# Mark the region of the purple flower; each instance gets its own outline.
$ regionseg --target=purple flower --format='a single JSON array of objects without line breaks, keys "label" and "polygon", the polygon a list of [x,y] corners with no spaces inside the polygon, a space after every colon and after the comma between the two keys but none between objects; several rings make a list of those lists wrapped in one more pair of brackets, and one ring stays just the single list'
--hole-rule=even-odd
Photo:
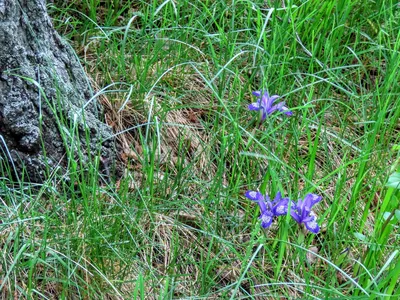
[{"label": "purple flower", "polygon": [[[279,216],[287,213],[287,207],[290,200],[287,198],[282,198],[280,191],[276,195],[274,200],[272,202],[268,195],[263,196],[260,192],[256,191],[248,191],[244,194],[247,198],[258,203],[260,210],[261,214],[259,218],[261,221],[261,225],[263,228],[267,228],[271,226],[274,216]],[[285,205],[286,202],[286,207]]]},{"label": "purple flower", "polygon": [[321,201],[322,197],[315,194],[310,193],[305,196],[304,200],[299,199],[293,210],[291,210],[290,214],[296,222],[300,224],[303,223],[309,231],[314,233],[318,233],[320,229],[316,221],[316,218],[311,209],[315,204]]},{"label": "purple flower", "polygon": [[274,102],[281,97],[277,95],[269,96],[269,95],[267,91],[262,95],[262,91],[256,91],[252,94],[257,97],[258,97],[257,102],[253,103],[248,106],[248,109],[251,110],[260,111],[261,116],[263,121],[264,119],[265,121],[266,116],[271,114],[277,110],[289,116],[291,116],[294,114],[285,106],[285,102],[280,102],[274,105],[273,106]]},{"label": "purple flower", "polygon": [[274,215],[279,216],[286,215],[288,211],[288,207],[290,203],[291,206],[291,210],[295,209],[296,206],[295,203],[288,198],[283,198],[275,204],[272,210],[274,214]]}]

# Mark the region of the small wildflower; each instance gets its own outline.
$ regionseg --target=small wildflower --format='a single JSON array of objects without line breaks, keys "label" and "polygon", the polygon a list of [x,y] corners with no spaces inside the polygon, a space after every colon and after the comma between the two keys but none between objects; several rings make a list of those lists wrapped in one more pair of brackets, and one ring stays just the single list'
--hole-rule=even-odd
[{"label": "small wildflower", "polygon": [[311,210],[314,205],[320,201],[321,201],[322,197],[315,194],[310,193],[305,196],[304,200],[299,199],[293,210],[291,210],[290,214],[296,222],[300,224],[303,223],[309,231],[314,233],[318,233],[320,229],[317,223],[315,214]]},{"label": "small wildflower", "polygon": [[265,120],[267,116],[278,110],[289,116],[291,116],[294,114],[285,106],[285,102],[280,102],[274,105],[273,106],[274,102],[281,96],[275,95],[269,96],[268,92],[266,90],[262,96],[262,91],[256,91],[252,94],[257,97],[258,97],[257,102],[253,103],[248,106],[248,109],[251,110],[260,111],[262,121],[263,120]]},{"label": "small wildflower", "polygon": [[279,216],[286,215],[288,211],[289,204],[291,205],[291,209],[295,209],[295,204],[288,198],[285,198],[281,199],[274,205],[273,210],[274,215]]},{"label": "small wildflower", "polygon": [[289,199],[287,198],[282,199],[281,193],[279,191],[276,195],[274,200],[272,202],[268,195],[263,196],[260,192],[256,191],[247,191],[245,194],[246,197],[251,200],[257,202],[260,208],[261,214],[259,218],[261,221],[261,225],[263,228],[267,228],[271,226],[274,216],[282,215],[287,213],[287,207],[282,209],[282,203],[288,203]]}]

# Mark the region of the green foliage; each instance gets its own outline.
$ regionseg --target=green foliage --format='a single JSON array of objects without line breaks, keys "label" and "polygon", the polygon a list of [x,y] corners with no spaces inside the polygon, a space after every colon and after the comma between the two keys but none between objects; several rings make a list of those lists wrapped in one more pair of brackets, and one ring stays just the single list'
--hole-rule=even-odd
[{"label": "green foliage", "polygon": [[400,189],[400,172],[396,172],[392,174],[391,174],[386,185],[386,186],[397,189]]},{"label": "green foliage", "polygon": [[[400,295],[399,222],[398,170],[390,170],[398,158],[392,148],[399,143],[399,13],[395,1],[211,1],[207,0],[185,1],[57,1],[49,9],[56,27],[74,46],[88,73],[100,88],[99,97],[107,97],[107,115],[113,120],[116,136],[122,139],[123,151],[127,153],[125,176],[119,182],[102,180],[99,156],[95,155],[83,165],[70,150],[68,178],[52,174],[42,186],[4,180],[0,182],[0,210],[1,288],[4,298],[90,298],[162,299],[185,298],[327,298],[394,299]],[[280,218],[278,227],[263,232],[258,223],[258,213],[242,194],[248,189],[265,191],[273,195],[279,190],[294,199],[310,191],[325,197],[316,207],[321,234],[297,237],[295,223],[289,218]],[[295,115],[289,118],[274,114],[260,127],[257,116],[246,109],[254,99],[250,92],[264,88],[282,96]],[[73,138],[76,128],[70,126],[64,136]],[[1,167],[5,178],[11,167]]]}]

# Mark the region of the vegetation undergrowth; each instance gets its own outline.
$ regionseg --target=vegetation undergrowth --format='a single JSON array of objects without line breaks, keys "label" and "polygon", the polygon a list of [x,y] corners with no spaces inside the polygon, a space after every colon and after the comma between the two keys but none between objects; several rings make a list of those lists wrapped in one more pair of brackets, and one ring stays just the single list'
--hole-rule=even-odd
[{"label": "vegetation undergrowth", "polygon": [[[70,151],[69,180],[54,173],[40,186],[12,182],[7,175],[10,170],[2,169],[0,217],[1,273],[0,290],[4,299],[19,296],[27,298],[162,299],[188,298],[249,299],[301,298],[332,299],[395,299],[400,296],[399,209],[400,111],[399,84],[400,12],[397,2],[381,0],[370,1],[320,0],[296,1],[173,1],[90,0],[84,1],[55,2],[49,8],[55,27],[73,46],[98,92],[98,99],[104,106],[105,120],[113,129],[118,140],[120,157],[125,166],[123,178],[108,181],[101,176],[99,157],[95,155],[82,169]],[[313,208],[319,228],[318,234],[306,232],[288,214],[276,219],[266,230],[260,226],[258,206],[244,196],[247,191],[259,191],[272,197],[278,192],[296,202],[310,193],[323,197]],[[272,112],[263,120],[247,106],[255,102],[254,91],[265,91],[279,95],[293,115],[288,117],[281,111]]]}]

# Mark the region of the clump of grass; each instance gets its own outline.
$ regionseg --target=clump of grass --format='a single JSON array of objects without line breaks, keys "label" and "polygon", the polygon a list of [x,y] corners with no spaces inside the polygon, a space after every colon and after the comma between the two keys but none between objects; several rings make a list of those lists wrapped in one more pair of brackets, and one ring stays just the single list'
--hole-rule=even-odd
[{"label": "clump of grass", "polygon": [[[105,108],[105,120],[114,130],[120,146],[120,156],[126,166],[121,180],[99,183],[99,161],[94,157],[82,174],[71,159],[69,174],[75,179],[67,182],[56,175],[37,188],[24,183],[1,182],[1,276],[2,297],[85,298],[273,298],[394,297],[399,295],[398,218],[384,219],[398,208],[398,190],[385,187],[391,166],[399,156],[391,147],[399,143],[398,74],[399,57],[398,16],[392,1],[361,2],[333,1],[280,2],[174,1],[94,1],[57,3],[49,8],[56,27],[74,46],[99,93],[99,98]],[[315,209],[321,229],[319,234],[299,237],[296,223],[288,217],[281,218],[267,231],[261,229],[254,205],[243,196],[245,191],[259,189],[273,195],[280,191],[295,201],[310,192],[324,196]],[[260,125],[256,115],[246,109],[254,100],[250,92],[261,89],[281,95],[295,115],[291,119],[275,113]]]}]

